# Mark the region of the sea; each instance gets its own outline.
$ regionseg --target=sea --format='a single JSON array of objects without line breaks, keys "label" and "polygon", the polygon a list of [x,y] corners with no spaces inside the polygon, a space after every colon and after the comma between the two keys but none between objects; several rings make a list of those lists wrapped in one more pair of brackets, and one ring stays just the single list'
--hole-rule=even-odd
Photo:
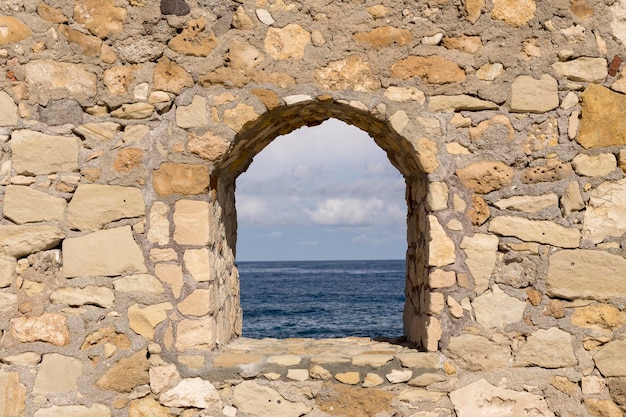
[{"label": "sea", "polygon": [[355,260],[351,261],[286,261],[238,262],[241,290],[241,304],[243,311],[243,336],[253,338],[332,338],[354,336],[362,336],[374,338],[394,338],[403,336],[402,315],[404,306],[405,260]]}]

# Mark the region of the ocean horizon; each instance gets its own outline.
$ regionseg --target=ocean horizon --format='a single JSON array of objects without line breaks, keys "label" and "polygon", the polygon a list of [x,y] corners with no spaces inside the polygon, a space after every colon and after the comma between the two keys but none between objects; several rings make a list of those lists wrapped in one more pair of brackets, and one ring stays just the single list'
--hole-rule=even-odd
[{"label": "ocean horizon", "polygon": [[238,261],[241,289],[241,304],[243,311],[243,336],[253,338],[330,338],[354,336],[377,338],[394,338],[403,336],[402,315],[404,306],[405,260],[337,260],[291,261]]}]

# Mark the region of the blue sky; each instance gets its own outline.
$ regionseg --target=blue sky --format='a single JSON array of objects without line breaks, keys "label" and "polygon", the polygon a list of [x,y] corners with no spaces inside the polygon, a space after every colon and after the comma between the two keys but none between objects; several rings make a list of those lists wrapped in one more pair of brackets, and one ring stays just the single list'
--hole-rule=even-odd
[{"label": "blue sky", "polygon": [[237,259],[241,261],[264,260],[341,260],[364,259],[404,259],[406,248],[406,204],[404,200],[405,185],[402,176],[389,162],[385,154],[365,132],[332,118],[315,128],[302,128],[277,138],[256,157],[248,170],[237,178],[236,194],[238,221]]}]

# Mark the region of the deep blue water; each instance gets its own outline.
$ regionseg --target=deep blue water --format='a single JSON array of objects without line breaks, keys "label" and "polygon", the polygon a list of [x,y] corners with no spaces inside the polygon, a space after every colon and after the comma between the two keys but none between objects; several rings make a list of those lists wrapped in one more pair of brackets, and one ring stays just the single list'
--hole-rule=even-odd
[{"label": "deep blue water", "polygon": [[241,303],[243,311],[243,336],[254,338],[270,337],[275,338],[303,337],[308,338],[328,338],[352,336],[387,337],[402,337],[402,313],[404,305],[405,260],[359,261],[299,261],[277,262],[238,262],[241,287]]}]

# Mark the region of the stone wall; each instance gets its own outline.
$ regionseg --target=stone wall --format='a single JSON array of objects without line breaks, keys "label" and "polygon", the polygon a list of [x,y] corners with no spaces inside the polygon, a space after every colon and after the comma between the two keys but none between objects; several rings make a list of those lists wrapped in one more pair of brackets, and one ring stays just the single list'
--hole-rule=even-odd
[{"label": "stone wall", "polygon": [[[165,400],[160,372],[174,364],[184,378],[205,365],[202,358],[241,333],[236,246],[235,179],[276,136],[335,117],[368,132],[407,181],[407,271],[404,325],[407,338],[423,350],[438,351],[452,378],[426,388],[460,398],[463,387],[483,377],[502,388],[544,395],[559,390],[542,415],[619,416],[626,408],[625,328],[626,268],[624,237],[626,230],[626,72],[621,64],[626,38],[626,0],[597,0],[436,0],[413,2],[362,0],[348,2],[269,0],[5,0],[0,3],[0,116],[2,219],[0,223],[0,416],[141,416],[147,400],[154,415],[204,415],[198,403]],[[542,372],[546,384],[532,388],[531,372]],[[456,408],[458,417],[477,412]]]}]

